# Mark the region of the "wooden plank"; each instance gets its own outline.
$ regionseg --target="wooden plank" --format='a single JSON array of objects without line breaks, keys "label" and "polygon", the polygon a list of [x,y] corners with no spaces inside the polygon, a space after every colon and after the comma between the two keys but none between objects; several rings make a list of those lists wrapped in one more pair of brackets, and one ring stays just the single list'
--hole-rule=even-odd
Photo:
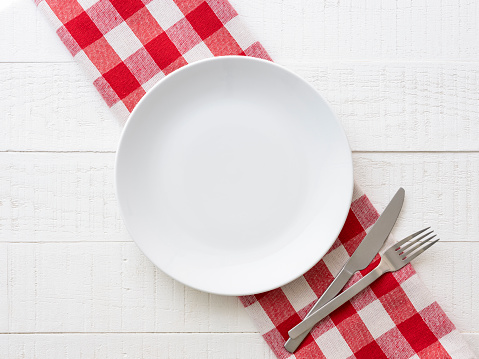
[{"label": "wooden plank", "polygon": [[71,55],[55,33],[55,29],[50,24],[45,17],[37,8],[33,0],[2,0],[0,7],[0,62],[70,62],[74,61]]},{"label": "wooden plank", "polygon": [[[284,64],[313,85],[330,103],[344,127],[352,149],[356,151],[479,151],[479,106],[479,69],[477,63],[445,63],[387,62],[370,63],[352,62],[335,62],[311,63],[300,62]],[[87,78],[74,63],[57,64],[0,64],[0,96],[3,100],[0,128],[3,137],[0,143],[0,151],[116,151],[122,126],[112,114]]]},{"label": "wooden plank", "polygon": [[9,315],[9,300],[8,279],[8,245],[5,243],[0,243],[0,332],[8,331]]},{"label": "wooden plank", "polygon": [[344,127],[352,149],[358,151],[479,151],[479,142],[475,139],[479,138],[479,108],[477,104],[479,100],[479,72],[477,64],[467,63],[442,63],[392,62],[362,63],[334,62],[307,64],[301,62],[294,64],[288,63],[287,67],[292,69],[315,87],[331,105]]},{"label": "wooden plank", "polygon": [[82,358],[99,359],[134,358],[151,359],[176,359],[195,358],[200,359],[251,358],[277,359],[259,334],[239,334],[207,333],[203,334],[194,333],[190,334],[19,334],[0,334],[0,352],[8,358],[61,358],[78,359]]},{"label": "wooden plank", "polygon": [[[478,5],[476,1],[460,0],[450,0],[438,2],[423,0],[418,1],[406,0],[386,3],[380,0],[369,1],[289,0],[233,0],[232,3],[254,35],[264,44],[275,60],[282,62],[308,61],[313,62],[330,59],[374,60],[378,59],[433,60],[468,60],[477,61],[479,26],[477,21]],[[42,14],[36,10],[31,0],[7,0],[0,10],[0,62],[71,61],[71,57],[60,42]]]},{"label": "wooden plank", "polygon": [[479,333],[462,333],[463,337],[465,338],[471,349],[476,355],[477,356],[479,356]]},{"label": "wooden plank", "polygon": [[0,153],[0,191],[1,195],[0,218],[0,241],[122,241],[131,241],[121,219],[114,191],[113,175],[114,153],[7,153]]},{"label": "wooden plank", "polygon": [[185,287],[184,296],[185,304],[185,322],[190,330],[197,332],[230,332],[234,331],[247,332],[256,332],[257,330],[250,317],[246,314],[243,306],[237,298],[232,296],[222,296],[210,294]]},{"label": "wooden plank", "polygon": [[378,0],[369,1],[291,0],[233,0],[232,3],[250,28],[277,61],[289,60],[293,61],[331,59],[373,60],[378,58],[407,59],[421,59],[476,60],[479,48],[476,40],[479,33],[479,27],[477,22],[478,2],[463,0],[459,1],[449,0],[440,2],[404,0],[389,2]]},{"label": "wooden plank", "polygon": [[[114,191],[114,153],[0,153],[0,218],[0,242],[87,241],[131,241],[121,219]],[[354,173],[356,181],[369,196],[374,205],[381,211],[398,188],[402,185],[406,190],[406,200],[395,231],[400,237],[415,229],[432,226],[445,241],[478,241],[479,193],[476,188],[479,181],[479,153],[354,153]]]},{"label": "wooden plank", "polygon": [[477,188],[479,181],[479,153],[354,153],[354,175],[358,183],[380,213],[401,185],[406,191],[405,202],[394,232],[398,238],[405,236],[410,232],[430,226],[436,231],[443,241],[479,241],[479,210],[477,204],[479,200],[479,192]]},{"label": "wooden plank", "polygon": [[0,150],[38,151],[115,151],[117,145],[122,125],[113,115],[94,87],[80,69],[76,63],[64,63],[60,64],[0,64],[0,93],[2,111],[0,117],[0,128],[1,138]]},{"label": "wooden plank", "polygon": [[[0,350],[9,358],[23,357],[28,358],[54,358],[58,357],[73,359],[79,358],[102,359],[116,359],[120,357],[150,359],[169,359],[200,358],[214,359],[235,358],[254,359],[252,358],[277,359],[259,334],[242,333],[226,334],[222,333],[160,334],[130,333],[126,334],[0,334]],[[465,333],[463,335],[475,353],[479,355],[479,334]]]},{"label": "wooden plank", "polygon": [[[167,276],[153,266],[140,252],[134,243],[13,243],[9,243],[8,280],[10,315],[8,332],[18,333],[85,332],[256,332],[255,328],[236,298],[211,295],[187,288]],[[461,332],[479,332],[479,312],[477,305],[479,298],[479,265],[476,260],[479,254],[479,242],[440,242],[415,261],[415,267],[423,281]]]},{"label": "wooden plank", "polygon": [[[9,243],[8,280],[10,310],[9,332],[154,332],[254,332],[255,328],[236,298],[208,295],[185,287],[155,268],[139,250],[134,243],[53,243],[33,244]],[[205,306],[205,295],[209,303]]]}]

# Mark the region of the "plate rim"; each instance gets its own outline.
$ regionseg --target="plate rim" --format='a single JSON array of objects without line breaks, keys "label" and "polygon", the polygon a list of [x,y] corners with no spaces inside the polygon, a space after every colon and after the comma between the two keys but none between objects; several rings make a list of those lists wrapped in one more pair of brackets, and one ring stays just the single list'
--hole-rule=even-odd
[{"label": "plate rim", "polygon": [[[149,260],[153,265],[175,280],[191,288],[208,293],[220,295],[233,296],[240,296],[251,295],[268,291],[281,287],[301,277],[319,262],[330,249],[343,228],[347,218],[351,204],[354,192],[354,173],[351,147],[348,138],[342,125],[338,117],[327,100],[307,81],[294,72],[283,66],[268,60],[253,57],[236,55],[228,55],[202,59],[186,65],[172,72],[161,79],[149,89],[136,105],[126,121],[121,133],[115,154],[114,169],[114,188],[120,215],[130,237],[142,252]],[[290,74],[313,91],[329,110],[340,131],[348,148],[348,156],[349,179],[350,185],[348,191],[348,207],[344,211],[343,218],[340,219],[341,226],[335,231],[335,235],[324,251],[318,251],[314,262],[305,266],[299,271],[284,279],[280,284],[276,283],[266,286],[262,290],[246,291],[237,291],[235,292],[209,289],[179,280],[167,270],[158,265],[133,235],[122,205],[118,185],[119,179],[118,166],[120,159],[119,153],[124,151],[124,139],[131,123],[141,105],[147,98],[151,97],[156,88],[162,86],[165,81],[171,80],[172,76],[181,72],[188,71],[192,68],[200,66],[205,63],[227,61],[232,59],[250,62],[256,62],[275,67]]]}]

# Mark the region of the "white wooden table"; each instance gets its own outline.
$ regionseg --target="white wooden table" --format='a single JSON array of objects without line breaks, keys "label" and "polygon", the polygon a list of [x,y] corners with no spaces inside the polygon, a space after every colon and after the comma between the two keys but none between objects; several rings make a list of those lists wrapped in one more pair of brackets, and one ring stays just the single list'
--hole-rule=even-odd
[{"label": "white wooden table", "polygon": [[[210,295],[187,288],[157,270],[139,251],[129,237],[120,218],[113,188],[114,156],[122,125],[115,119],[31,0],[2,0],[0,4],[0,358],[274,358],[236,298]],[[356,179],[380,212],[400,185],[406,189],[405,205],[395,231],[397,238],[430,224],[443,240],[414,263],[424,282],[473,348],[479,354],[479,4],[473,0],[370,0],[231,0],[234,6],[274,59],[310,81],[331,104],[344,125],[353,150]]]}]

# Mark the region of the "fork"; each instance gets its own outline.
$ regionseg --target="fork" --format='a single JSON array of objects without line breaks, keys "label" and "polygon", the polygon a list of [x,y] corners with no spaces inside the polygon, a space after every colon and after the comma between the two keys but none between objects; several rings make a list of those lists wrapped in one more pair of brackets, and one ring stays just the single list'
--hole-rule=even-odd
[{"label": "fork", "polygon": [[427,227],[405,238],[399,242],[393,245],[385,251],[378,266],[365,276],[349,288],[326,304],[293,328],[288,333],[291,338],[296,338],[303,333],[308,332],[320,321],[336,309],[363,290],[385,273],[399,270],[438,241],[440,239],[431,240],[437,236],[432,231],[422,234],[431,228]]}]

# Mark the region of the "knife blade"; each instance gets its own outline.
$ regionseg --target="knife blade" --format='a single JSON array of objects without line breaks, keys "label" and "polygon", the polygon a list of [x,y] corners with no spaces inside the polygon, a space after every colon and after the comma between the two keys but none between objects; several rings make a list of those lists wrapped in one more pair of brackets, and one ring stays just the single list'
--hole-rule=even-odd
[{"label": "knife blade", "polygon": [[[395,224],[401,210],[404,201],[405,193],[404,188],[399,189],[376,222],[346,263],[333,281],[311,309],[306,316],[307,318],[327,303],[337,295],[348,281],[354,273],[365,268],[369,265],[385,242]],[[289,338],[284,346],[286,350],[293,354],[308,334],[307,332],[294,339]]]}]

